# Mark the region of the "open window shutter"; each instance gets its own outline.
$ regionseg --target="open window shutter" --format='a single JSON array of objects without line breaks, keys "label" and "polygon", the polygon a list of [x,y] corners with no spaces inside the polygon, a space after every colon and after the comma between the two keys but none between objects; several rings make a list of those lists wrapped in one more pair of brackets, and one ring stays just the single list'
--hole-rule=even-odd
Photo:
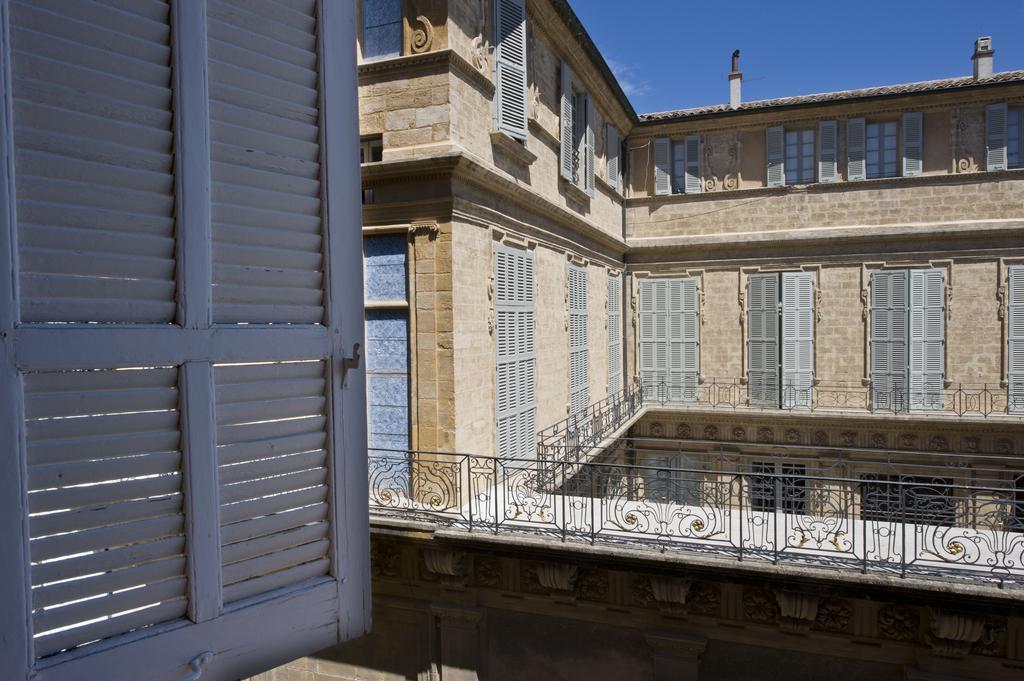
[{"label": "open window shutter", "polygon": [[910,407],[914,409],[939,410],[943,409],[944,347],[944,300],[945,296],[944,271],[940,269],[916,269],[910,271],[910,339],[909,364]]},{"label": "open window shutter", "polygon": [[680,314],[681,318],[681,400],[687,402],[696,401],[698,387],[700,366],[699,361],[699,293],[696,278],[691,277],[678,280],[677,285],[680,290],[681,308]]},{"label": "open window shutter", "polygon": [[649,398],[657,397],[655,357],[655,308],[653,280],[647,279],[641,279],[638,284],[639,294],[638,368],[645,396]]},{"label": "open window shutter", "polygon": [[497,352],[496,365],[497,448],[499,456],[530,458],[535,454],[536,423],[535,356],[533,293],[534,284],[532,252],[499,244],[494,247],[496,327]]},{"label": "open window shutter", "polygon": [[848,120],[846,124],[847,130],[847,180],[866,180],[865,122],[865,118],[854,118]]},{"label": "open window shutter", "polygon": [[699,135],[692,135],[685,138],[685,193],[700,193],[702,189],[701,172],[701,140]]},{"label": "open window shutter", "polygon": [[587,268],[570,264],[568,272],[569,297],[570,335],[570,395],[571,413],[577,415],[584,414],[589,403],[588,329],[588,313]]},{"label": "open window shutter", "polygon": [[655,138],[653,142],[654,146],[654,191],[656,195],[667,195],[671,193],[671,146],[669,138]]},{"label": "open window shutter", "polygon": [[1007,170],[1007,126],[1008,110],[1006,102],[1002,103],[991,104],[986,107],[986,170],[991,171]]},{"label": "open window shutter", "polygon": [[616,189],[620,189],[620,146],[619,133],[616,127],[609,122],[606,126],[606,170],[607,180],[610,186]]},{"label": "open window shutter", "polygon": [[1014,266],[1009,268],[1008,282],[1008,383],[1009,411],[1017,413],[1024,412],[1024,266]]},{"label": "open window shutter", "polygon": [[584,155],[585,165],[584,172],[585,190],[592,199],[595,195],[595,177],[596,173],[595,164],[595,130],[596,116],[592,98],[588,94],[586,97],[586,128],[584,142]]},{"label": "open window shutter", "polygon": [[573,89],[572,90],[573,75],[569,66],[564,61],[561,65],[560,116],[560,173],[563,178],[571,182],[574,176],[574,146],[575,142],[574,123]]},{"label": "open window shutter", "polygon": [[525,140],[527,136],[527,56],[525,0],[495,0],[495,107],[496,129],[520,140]]},{"label": "open window shutter", "polygon": [[623,389],[622,325],[622,275],[609,275],[607,282],[607,323],[608,345],[608,380],[607,391],[609,395],[615,395]]},{"label": "open window shutter", "polygon": [[785,185],[785,170],[784,155],[785,151],[783,126],[774,126],[766,129],[767,186],[774,187]]},{"label": "open window shutter", "polygon": [[754,406],[778,407],[779,401],[779,274],[752,274],[748,276],[748,392],[750,404]]},{"label": "open window shutter", "polygon": [[268,16],[238,2],[128,4],[64,3],[56,14],[33,2],[4,3],[0,29],[0,78],[12,109],[0,105],[0,157],[16,160],[0,173],[0,339],[0,468],[0,562],[6,621],[0,625],[0,652],[6,679],[184,679],[201,663],[205,680],[248,677],[368,630],[369,568],[364,370],[355,366],[342,375],[343,357],[363,345],[360,213],[353,4],[313,2]]},{"label": "open window shutter", "polygon": [[880,410],[901,411],[906,409],[908,346],[908,273],[904,270],[888,270],[871,273],[871,382],[873,407]]},{"label": "open window shutter", "polygon": [[784,408],[811,407],[812,395],[814,353],[814,274],[809,272],[783,272],[782,277],[782,403]]},{"label": "open window shutter", "polygon": [[923,165],[923,125],[921,112],[905,112],[903,116],[903,176],[915,176],[921,174]]},{"label": "open window shutter", "polygon": [[818,176],[820,182],[835,182],[837,178],[837,121],[819,121]]}]

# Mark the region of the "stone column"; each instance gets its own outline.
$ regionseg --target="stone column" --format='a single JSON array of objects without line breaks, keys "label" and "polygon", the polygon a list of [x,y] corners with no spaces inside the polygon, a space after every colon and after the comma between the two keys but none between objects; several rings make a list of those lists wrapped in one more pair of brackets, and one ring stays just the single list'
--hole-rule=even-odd
[{"label": "stone column", "polygon": [[435,621],[435,667],[439,674],[439,681],[478,681],[481,645],[480,628],[483,618],[483,613],[481,609],[434,605],[431,610]]},{"label": "stone column", "polygon": [[699,671],[700,657],[705,649],[707,640],[702,638],[664,633],[651,633],[644,636],[651,651],[654,673],[653,681],[699,681]]}]

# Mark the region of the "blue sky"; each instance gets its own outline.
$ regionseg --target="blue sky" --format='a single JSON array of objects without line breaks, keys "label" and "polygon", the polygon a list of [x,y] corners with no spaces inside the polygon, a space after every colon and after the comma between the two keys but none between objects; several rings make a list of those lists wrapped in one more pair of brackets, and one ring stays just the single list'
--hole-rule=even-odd
[{"label": "blue sky", "polygon": [[571,5],[604,55],[639,113],[728,102],[727,74],[733,49],[740,49],[744,101],[968,75],[974,38],[983,35],[993,36],[996,71],[1024,69],[1024,0],[859,0],[851,2],[796,0],[735,0],[695,2],[691,0],[570,0]]}]

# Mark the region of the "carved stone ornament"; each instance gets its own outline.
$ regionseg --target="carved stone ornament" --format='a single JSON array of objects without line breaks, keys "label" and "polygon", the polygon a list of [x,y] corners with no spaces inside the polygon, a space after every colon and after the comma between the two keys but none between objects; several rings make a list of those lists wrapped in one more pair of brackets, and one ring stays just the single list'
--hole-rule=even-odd
[{"label": "carved stone ornament", "polygon": [[690,587],[687,599],[687,608],[689,613],[708,616],[719,616],[721,607],[721,586],[715,583],[703,582],[694,582]]},{"label": "carved stone ornament", "polygon": [[758,427],[756,438],[758,443],[765,444],[770,444],[774,443],[774,431],[769,427]]},{"label": "carved stone ornament", "polygon": [[764,623],[776,623],[779,618],[779,605],[775,595],[765,589],[751,588],[744,588],[742,600],[744,615],[749,621]]},{"label": "carved stone ornament", "polygon": [[573,592],[579,572],[578,566],[560,564],[544,563],[538,565],[536,569],[537,582],[547,590],[559,592]]},{"label": "carved stone ornament", "polygon": [[480,71],[484,73],[488,73],[488,56],[490,49],[489,42],[481,35],[477,35],[471,42],[471,57],[473,66]]},{"label": "carved stone ornament", "polygon": [[664,435],[664,425],[661,421],[656,421],[650,424],[650,429],[651,435],[656,437],[660,437]]},{"label": "carved stone ornament", "polygon": [[411,41],[411,49],[413,53],[418,54],[430,51],[433,45],[434,39],[434,29],[430,21],[424,15],[418,15],[415,20],[420,25],[412,30]]},{"label": "carved stone ornament", "polygon": [[719,436],[719,431],[717,426],[713,425],[706,425],[703,432],[704,439],[709,440],[717,440]]},{"label": "carved stone ornament", "polygon": [[427,549],[422,553],[426,569],[431,573],[443,578],[448,578],[461,577],[464,573],[465,566],[464,562],[463,555],[450,550],[432,549]]},{"label": "carved stone ornament", "polygon": [[857,439],[857,433],[854,431],[844,431],[840,433],[840,441],[842,446],[855,446]]},{"label": "carved stone ornament", "polygon": [[904,449],[914,449],[917,445],[917,435],[913,433],[900,433],[898,437],[899,446]]},{"label": "carved stone ornament", "polygon": [[878,627],[880,632],[884,637],[895,641],[912,642],[917,640],[919,628],[919,618],[916,612],[910,607],[898,605],[888,605],[878,611]]},{"label": "carved stone ornament", "polygon": [[947,438],[941,435],[935,435],[929,441],[929,449],[933,451],[942,452],[948,451],[949,447]]},{"label": "carved stone ornament", "polygon": [[412,238],[421,236],[425,236],[431,241],[436,240],[439,234],[439,225],[435,222],[415,222],[410,225],[408,232]]},{"label": "carved stone ornament", "polygon": [[650,576],[651,593],[654,600],[661,606],[669,610],[681,610],[686,606],[688,597],[692,584],[691,580],[676,577],[660,576]]},{"label": "carved stone ornament", "polygon": [[676,438],[681,439],[692,439],[692,431],[691,427],[687,424],[680,423],[676,427]]},{"label": "carved stone ornament", "polygon": [[967,452],[978,452],[980,444],[980,439],[976,436],[968,436],[963,439],[963,449]]},{"label": "carved stone ornament", "polygon": [[882,449],[888,447],[888,436],[883,433],[873,433],[871,437],[871,443],[872,447]]},{"label": "carved stone ornament", "polygon": [[746,439],[746,433],[745,428],[739,426],[735,426],[732,430],[732,439],[737,442],[744,442]]},{"label": "carved stone ornament", "polygon": [[784,438],[786,443],[791,444],[799,444],[801,440],[800,432],[797,429],[791,428],[786,430]]},{"label": "carved stone ornament", "polygon": [[400,575],[401,569],[401,554],[395,545],[390,542],[376,540],[371,543],[371,568],[373,576],[384,577],[396,577]]},{"label": "carved stone ornament", "polygon": [[477,585],[485,587],[495,588],[501,586],[502,576],[502,564],[500,559],[492,557],[478,557],[474,559],[474,581]]},{"label": "carved stone ornament", "polygon": [[576,581],[576,593],[580,599],[595,602],[603,602],[607,600],[609,591],[608,573],[604,570],[588,569],[584,569]]},{"label": "carved stone ornament", "polygon": [[980,641],[986,630],[986,621],[984,617],[944,611],[933,611],[927,640],[934,654],[941,657],[961,658],[967,655],[974,644]]},{"label": "carved stone ornament", "polygon": [[848,631],[853,616],[852,606],[849,600],[837,598],[828,598],[820,602],[814,628],[823,631],[835,633],[839,633]]},{"label": "carved stone ornament", "polygon": [[775,595],[779,606],[779,621],[780,629],[788,633],[807,634],[816,620],[819,606],[819,597],[803,593],[787,591],[776,591]]},{"label": "carved stone ornament", "polygon": [[488,279],[488,286],[487,290],[488,302],[488,315],[487,319],[489,335],[493,336],[496,328],[496,311],[495,296],[496,298],[494,269],[492,265]]},{"label": "carved stone ornament", "polygon": [[815,445],[822,446],[827,446],[829,441],[827,431],[819,430],[814,433],[813,437],[813,441]]}]

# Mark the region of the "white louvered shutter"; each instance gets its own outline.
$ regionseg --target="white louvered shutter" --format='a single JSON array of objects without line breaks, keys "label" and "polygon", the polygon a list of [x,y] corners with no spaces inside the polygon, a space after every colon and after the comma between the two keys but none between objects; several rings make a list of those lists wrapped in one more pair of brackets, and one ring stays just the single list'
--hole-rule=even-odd
[{"label": "white louvered shutter", "polygon": [[903,116],[903,176],[916,176],[922,174],[923,164],[923,121],[921,112],[905,112]]},{"label": "white louvered shutter", "polygon": [[819,142],[818,153],[818,177],[820,182],[835,182],[837,178],[837,121],[832,120],[828,121],[820,121],[818,138]]},{"label": "white louvered shutter", "polygon": [[495,0],[495,128],[516,139],[525,140],[527,136],[527,53],[525,0]]},{"label": "white louvered shutter", "polygon": [[693,402],[697,400],[700,365],[699,345],[700,341],[699,299],[698,280],[694,278],[684,278],[671,283],[679,290],[680,306],[680,339],[681,371],[679,400],[686,402]]},{"label": "white louvered shutter", "polygon": [[1008,399],[1008,410],[1017,413],[1024,412],[1024,266],[1014,266],[1009,268],[1008,277]]},{"label": "white louvered shutter", "polygon": [[871,338],[870,342],[872,402],[875,409],[891,411],[901,411],[907,408],[906,400],[908,355],[908,306],[909,302],[908,273],[904,270],[888,270],[871,273]]},{"label": "white louvered shutter", "polygon": [[747,325],[748,341],[748,395],[751,406],[779,407],[779,274],[768,274],[752,274],[748,276],[748,321]]},{"label": "white louvered shutter", "polygon": [[783,272],[782,277],[782,404],[784,408],[811,407],[814,363],[814,275],[809,272]]},{"label": "white louvered shutter", "polygon": [[0,106],[0,157],[14,160],[0,170],[0,338],[0,575],[0,599],[7,614],[0,627],[4,679],[146,681],[244,678],[365,632],[369,625],[369,551],[364,373],[358,365],[342,373],[343,358],[363,345],[353,4],[305,2],[254,9],[251,2],[45,2],[4,2],[0,8],[0,88],[13,107]]},{"label": "white louvered shutter", "polygon": [[656,138],[653,140],[654,150],[654,191],[655,195],[667,195],[671,193],[671,146],[669,138]]},{"label": "white louvered shutter", "polygon": [[785,185],[785,146],[784,141],[785,135],[784,126],[774,126],[766,129],[766,156],[767,168],[766,172],[767,186],[774,187]]},{"label": "white louvered shutter", "polygon": [[502,457],[531,458],[535,455],[536,425],[534,312],[534,261],[532,252],[500,244],[494,246],[494,255],[497,323],[496,328],[497,349],[496,370],[497,452]]},{"label": "white louvered shutter", "polygon": [[609,123],[606,126],[606,174],[609,185],[615,189],[620,189],[620,139],[618,130],[613,124]]},{"label": "white louvered shutter", "polygon": [[574,177],[575,131],[574,132],[575,114],[573,100],[573,75],[569,66],[563,62],[560,71],[561,86],[560,91],[560,172],[562,178],[572,182]]},{"label": "white louvered shutter", "polygon": [[685,149],[685,193],[699,193],[702,191],[701,170],[701,138],[697,135],[686,136],[684,141]]},{"label": "white louvered shutter", "polygon": [[657,397],[655,358],[655,318],[654,281],[650,279],[641,279],[638,284],[639,292],[639,299],[638,366],[645,397],[652,398]]},{"label": "white louvered shutter", "polygon": [[619,393],[623,388],[623,366],[622,345],[623,325],[622,314],[622,275],[609,275],[607,281],[607,324],[608,346],[608,376],[607,391],[610,396]]},{"label": "white louvered shutter", "polygon": [[944,269],[916,269],[910,271],[910,332],[909,365],[910,409],[942,410],[943,406],[945,292]]},{"label": "white louvered shutter", "polygon": [[847,180],[864,180],[867,176],[866,172],[865,123],[865,118],[854,118],[848,120],[846,124],[847,130]]},{"label": "white louvered shutter", "polygon": [[594,198],[596,189],[595,184],[596,171],[595,164],[595,134],[596,114],[594,104],[590,95],[585,95],[586,107],[586,129],[584,139],[584,176],[585,190],[590,197]]},{"label": "white louvered shutter", "polygon": [[991,171],[997,171],[1006,170],[1008,166],[1007,159],[1007,128],[1008,110],[1007,103],[989,104],[986,108],[986,170]]},{"label": "white louvered shutter", "polygon": [[588,327],[588,311],[587,268],[570,264],[568,268],[568,298],[570,327],[569,331],[570,353],[570,413],[574,415],[582,415],[586,410],[589,403]]}]

